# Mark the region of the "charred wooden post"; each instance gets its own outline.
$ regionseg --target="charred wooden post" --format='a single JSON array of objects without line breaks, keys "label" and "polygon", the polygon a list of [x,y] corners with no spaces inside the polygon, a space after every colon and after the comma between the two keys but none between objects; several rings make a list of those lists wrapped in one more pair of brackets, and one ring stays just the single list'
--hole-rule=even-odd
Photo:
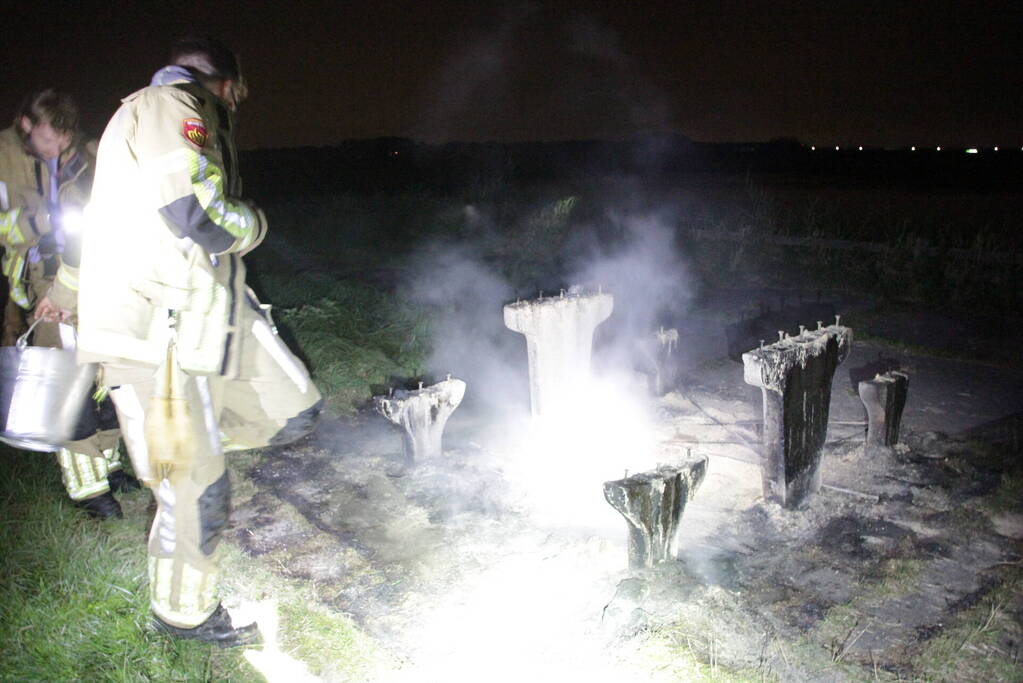
[{"label": "charred wooden post", "polygon": [[526,336],[528,359],[532,415],[537,416],[555,411],[571,399],[571,392],[578,391],[580,382],[590,377],[590,368],[593,332],[598,325],[609,317],[613,309],[613,298],[610,294],[578,292],[574,290],[555,296],[507,304],[503,308],[505,326]]},{"label": "charred wooden post", "polygon": [[406,458],[412,461],[438,457],[442,454],[442,433],[447,420],[463,399],[466,387],[465,381],[449,378],[431,386],[412,391],[396,390],[389,396],[374,396],[374,404],[378,412],[403,430],[403,451]]},{"label": "charred wooden post", "polygon": [[843,362],[849,353],[852,337],[852,329],[838,325],[836,316],[836,324],[814,330],[802,330],[798,336],[791,337],[781,334],[778,342],[743,354],[745,383],[762,388],[763,404],[763,450],[761,456],[762,479],[764,498],[790,508],[796,507],[809,495],[821,489],[820,462],[828,424],[832,379],[838,365]]},{"label": "charred wooden post", "polygon": [[628,546],[629,563],[631,568],[648,568],[660,562],[677,559],[679,551],[678,544],[679,525],[686,505],[692,498],[705,476],[708,462],[706,456],[693,458],[678,466],[662,466],[655,470],[603,483],[604,499],[626,519],[629,531]]},{"label": "charred wooden post", "polygon": [[874,376],[872,380],[860,381],[858,385],[858,393],[867,413],[867,427],[866,444],[867,448],[892,447],[898,443],[902,413],[907,399],[909,379],[907,374],[895,370]]}]

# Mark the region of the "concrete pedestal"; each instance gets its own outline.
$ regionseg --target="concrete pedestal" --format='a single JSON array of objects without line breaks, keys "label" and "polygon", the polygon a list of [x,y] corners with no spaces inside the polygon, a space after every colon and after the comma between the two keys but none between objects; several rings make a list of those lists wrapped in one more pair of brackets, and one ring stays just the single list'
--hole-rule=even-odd
[{"label": "concrete pedestal", "polygon": [[662,466],[655,470],[604,483],[603,488],[606,501],[625,518],[629,529],[628,551],[630,568],[648,568],[660,562],[678,559],[678,530],[685,506],[692,498],[706,475],[707,457],[697,457],[677,466]]},{"label": "concrete pedestal", "polygon": [[444,427],[451,413],[458,407],[464,396],[466,385],[463,380],[449,378],[431,386],[412,391],[398,390],[387,396],[374,396],[374,404],[378,412],[403,430],[403,449],[406,459],[413,461],[442,456],[442,436]]},{"label": "concrete pedestal", "polygon": [[613,309],[613,296],[603,293],[578,293],[573,291],[556,296],[504,305],[504,323],[510,330],[526,335],[532,415],[536,416],[555,413],[580,390],[580,384],[590,377],[590,368],[593,332],[598,325],[609,317]]},{"label": "concrete pedestal", "polygon": [[818,491],[821,483],[820,472],[821,455],[827,432],[832,381],[836,368],[848,355],[852,339],[852,330],[837,324],[815,330],[805,330],[797,336],[783,338],[774,344],[742,354],[745,383],[762,388],[763,404],[763,449],[761,455],[762,479],[764,498],[789,508],[795,508],[809,495]]},{"label": "concrete pedestal", "polygon": [[898,443],[902,413],[907,399],[909,378],[904,372],[890,371],[876,376],[871,380],[860,381],[858,385],[858,394],[865,407],[867,414],[867,426],[866,445],[867,449],[876,448],[892,447]]}]

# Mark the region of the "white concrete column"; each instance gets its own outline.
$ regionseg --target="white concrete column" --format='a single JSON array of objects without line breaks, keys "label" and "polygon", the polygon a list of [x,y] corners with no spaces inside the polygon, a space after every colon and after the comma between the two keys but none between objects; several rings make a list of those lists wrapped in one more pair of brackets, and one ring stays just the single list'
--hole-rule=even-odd
[{"label": "white concrete column", "polygon": [[613,309],[613,296],[603,293],[562,293],[556,296],[504,305],[504,321],[508,328],[526,336],[532,413],[535,417],[556,412],[559,406],[572,399],[573,392],[578,392],[590,376],[593,332],[598,325],[609,317]]}]

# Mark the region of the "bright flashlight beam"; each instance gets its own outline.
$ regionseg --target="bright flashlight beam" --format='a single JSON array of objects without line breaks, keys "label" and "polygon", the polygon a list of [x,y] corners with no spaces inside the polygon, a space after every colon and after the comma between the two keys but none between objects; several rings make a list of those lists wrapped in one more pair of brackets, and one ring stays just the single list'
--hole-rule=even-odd
[{"label": "bright flashlight beam", "polygon": [[63,208],[61,215],[61,225],[65,233],[69,235],[78,235],[83,231],[85,223],[85,215],[81,209],[74,207]]}]

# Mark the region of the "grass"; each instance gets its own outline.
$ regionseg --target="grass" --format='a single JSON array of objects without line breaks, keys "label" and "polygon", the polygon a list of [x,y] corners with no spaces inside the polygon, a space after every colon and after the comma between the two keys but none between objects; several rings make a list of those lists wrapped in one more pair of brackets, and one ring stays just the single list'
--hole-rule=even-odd
[{"label": "grass", "polygon": [[988,502],[989,508],[996,512],[1023,512],[1023,468],[1017,468],[1011,471],[1002,473],[1002,479],[999,487]]},{"label": "grass", "polygon": [[838,665],[845,660],[853,646],[869,625],[862,623],[862,618],[858,610],[850,603],[830,607],[824,619],[815,626],[813,640],[820,646],[826,649],[831,664]]},{"label": "grass", "polygon": [[877,583],[875,594],[881,597],[889,597],[903,595],[916,588],[922,570],[925,562],[912,557],[891,557],[881,560],[876,571]]},{"label": "grass", "polygon": [[[0,644],[0,681],[116,680],[121,681],[259,681],[259,675],[239,650],[222,649],[206,644],[172,639],[150,631],[145,552],[150,494],[144,491],[120,495],[126,518],[99,523],[68,505],[53,456],[1,448],[0,457],[0,557]],[[255,602],[273,596],[280,609],[280,651],[306,664],[312,673],[334,680],[366,680],[374,668],[390,665],[373,643],[344,615],[326,608],[315,599],[310,584],[281,577],[258,558],[247,558],[235,544],[224,542],[221,557],[226,594]]]},{"label": "grass", "polygon": [[776,681],[781,679],[772,667],[768,656],[769,644],[765,642],[764,653],[757,667],[731,666],[720,662],[719,645],[713,637],[697,633],[680,625],[651,631],[639,644],[644,659],[652,671],[663,677],[654,680],[672,680],[699,683],[737,683],[755,681]]},{"label": "grass", "polygon": [[314,381],[332,409],[338,414],[349,414],[369,398],[377,387],[385,384],[392,378],[411,378],[423,375],[423,363],[429,348],[429,320],[423,311],[402,304],[385,291],[361,283],[328,280],[310,281],[286,274],[272,274],[262,279],[263,288],[271,292],[275,307],[272,314],[283,335],[305,360],[312,373]]},{"label": "grass", "polygon": [[298,339],[318,387],[331,406],[340,413],[350,412],[359,402],[369,398],[376,386],[385,385],[391,377],[411,378],[423,375],[422,363],[426,348],[427,323],[425,319],[385,304],[384,297],[365,288],[353,288],[345,298],[322,298],[315,302],[282,311],[278,317],[279,322]]},{"label": "grass", "polygon": [[1023,571],[1018,567],[1003,569],[999,583],[981,602],[957,615],[955,621],[934,638],[927,642],[915,660],[916,667],[926,681],[976,680],[993,681],[1018,681],[1023,679],[1023,652],[1019,649],[1023,629],[1017,616],[1022,606]]},{"label": "grass", "polygon": [[0,680],[249,680],[253,674],[239,652],[218,650],[202,644],[170,640],[147,629],[149,610],[146,586],[145,552],[147,491],[121,496],[126,509],[125,519],[100,524],[70,506],[60,481],[59,469],[51,455],[0,449],[0,572],[4,579],[0,586],[0,642],[4,643],[0,663]]}]

